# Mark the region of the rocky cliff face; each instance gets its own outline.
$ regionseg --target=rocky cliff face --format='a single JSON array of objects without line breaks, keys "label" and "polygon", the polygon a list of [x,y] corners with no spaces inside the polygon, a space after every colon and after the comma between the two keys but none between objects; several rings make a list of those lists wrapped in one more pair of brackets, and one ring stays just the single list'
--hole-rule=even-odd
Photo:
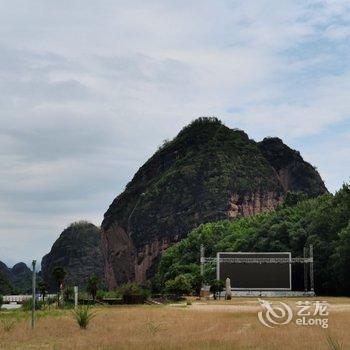
[{"label": "rocky cliff face", "polygon": [[[113,202],[105,214],[102,226],[102,243],[105,260],[107,285],[112,289],[124,282],[131,281],[143,282],[153,275],[155,264],[164,250],[171,244],[182,239],[194,228],[202,223],[228,218],[251,215],[267,210],[272,210],[281,202],[288,191],[302,191],[314,197],[327,191],[316,170],[302,159],[298,153],[290,149],[277,139],[267,139],[258,144],[252,140],[242,131],[229,129],[215,118],[200,118],[183,129],[174,140],[166,143],[141,167],[124,191]],[[277,147],[280,151],[274,156]],[[301,168],[304,173],[299,177]]]},{"label": "rocky cliff face", "polygon": [[277,138],[266,138],[258,144],[263,155],[269,162],[276,171],[280,182],[283,187],[284,191],[303,192],[311,197],[315,197],[322,193],[328,192],[317,170],[312,165],[304,161],[299,152],[291,149],[283,143],[281,139]]},{"label": "rocky cliff face", "polygon": [[100,229],[88,222],[78,222],[72,224],[62,232],[60,236],[54,243],[50,252],[42,258],[42,277],[49,287],[51,291],[57,290],[57,283],[53,277],[52,272],[55,267],[62,267],[66,270],[67,274],[64,282],[65,286],[79,286],[80,289],[85,289],[88,278],[95,274],[103,282],[104,280],[104,274],[103,261],[101,249],[101,242]]},{"label": "rocky cliff face", "polygon": [[12,268],[8,268],[4,263],[0,262],[0,294],[25,293],[29,292],[31,289],[31,283],[32,273],[26,264],[22,262],[15,264]]}]

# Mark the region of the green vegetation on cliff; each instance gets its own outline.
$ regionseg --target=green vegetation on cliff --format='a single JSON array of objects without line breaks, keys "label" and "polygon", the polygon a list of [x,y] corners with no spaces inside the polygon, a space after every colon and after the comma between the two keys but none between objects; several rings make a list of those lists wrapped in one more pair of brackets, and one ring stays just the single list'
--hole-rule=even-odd
[{"label": "green vegetation on cliff", "polygon": [[[161,254],[169,245],[186,237],[190,231],[203,223],[252,215],[265,211],[272,210],[283,201],[288,191],[301,191],[312,197],[328,192],[316,170],[309,164],[303,160],[299,153],[291,149],[278,139],[267,139],[258,144],[243,131],[229,128],[215,118],[199,118],[181,130],[172,141],[167,141],[137,172],[124,191],[113,202],[105,214],[101,227],[107,267],[107,282],[111,290],[122,283],[133,281],[144,282],[154,275],[154,267]],[[294,169],[307,169],[299,172]]]},{"label": "green vegetation on cliff", "polygon": [[[350,185],[344,185],[342,189],[334,195],[326,194],[313,199],[297,201],[298,197],[291,195],[286,203],[273,212],[259,214],[254,216],[231,221],[228,220],[204,224],[192,231],[187,238],[169,248],[160,261],[155,281],[162,287],[166,286],[166,281],[175,279],[179,275],[187,275],[193,282],[193,289],[196,289],[199,273],[199,253],[201,243],[206,247],[206,256],[215,256],[217,251],[291,251],[293,256],[302,256],[304,245],[314,244],[315,258],[315,283],[316,293],[343,294],[350,295],[350,282],[349,278],[350,258]],[[214,278],[213,269],[209,267],[205,273],[208,280]],[[299,196],[302,200],[304,196]]]},{"label": "green vegetation on cliff", "polygon": [[106,231],[117,217],[118,223],[133,230],[133,240],[136,246],[141,246],[145,243],[159,230],[158,236],[178,235],[183,236],[199,222],[223,219],[227,217],[228,197],[230,193],[237,193],[242,196],[253,193],[260,190],[276,192],[276,197],[282,196],[283,190],[270,165],[260,152],[257,143],[249,138],[243,131],[230,129],[215,118],[199,118],[182,130],[174,140],[167,142],[141,167],[127,187],[124,193],[117,197],[106,213],[102,226]]}]

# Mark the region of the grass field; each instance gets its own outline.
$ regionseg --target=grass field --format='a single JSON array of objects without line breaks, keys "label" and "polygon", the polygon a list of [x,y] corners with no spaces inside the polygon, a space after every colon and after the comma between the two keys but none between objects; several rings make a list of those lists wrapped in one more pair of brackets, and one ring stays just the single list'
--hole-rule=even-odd
[{"label": "grass field", "polygon": [[[50,310],[38,312],[37,327],[32,331],[30,327],[30,314],[20,311],[0,312],[0,349],[182,349],[316,349],[350,349],[350,298],[318,298],[314,300],[327,300],[330,305],[329,328],[325,330],[319,326],[298,326],[293,323],[270,329],[260,324],[256,313],[261,310],[256,298],[240,298],[229,301],[221,301],[199,302],[193,301],[192,305],[142,306],[119,306],[94,308],[95,315],[86,331],[80,329],[69,310]],[[282,299],[295,309],[295,302],[299,299]],[[333,342],[333,348],[330,344],[329,336]],[[5,329],[12,321],[13,325]]]}]

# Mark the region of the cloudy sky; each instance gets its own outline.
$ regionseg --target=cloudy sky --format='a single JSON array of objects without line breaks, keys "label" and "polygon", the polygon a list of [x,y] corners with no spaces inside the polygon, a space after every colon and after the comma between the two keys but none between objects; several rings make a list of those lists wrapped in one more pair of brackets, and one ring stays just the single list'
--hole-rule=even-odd
[{"label": "cloudy sky", "polygon": [[245,0],[241,1],[172,0],[148,1],[37,0],[1,1],[0,27],[0,259],[10,264],[20,261],[40,260],[63,229],[73,220],[86,219],[98,225],[113,198],[121,192],[134,173],[165,139],[174,137],[183,126],[199,115],[216,115],[229,126],[241,128],[258,141],[267,136],[279,136],[292,147],[300,150],[305,159],[318,168],[329,189],[333,192],[350,178],[350,1]]}]

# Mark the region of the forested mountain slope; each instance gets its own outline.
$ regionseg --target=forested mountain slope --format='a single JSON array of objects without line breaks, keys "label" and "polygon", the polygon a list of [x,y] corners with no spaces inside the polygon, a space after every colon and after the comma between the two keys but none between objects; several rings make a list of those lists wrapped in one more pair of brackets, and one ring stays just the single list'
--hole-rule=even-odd
[{"label": "forested mountain slope", "polygon": [[265,211],[272,210],[283,201],[288,191],[301,191],[312,197],[328,192],[318,173],[312,166],[303,160],[299,153],[291,149],[278,139],[266,139],[260,143],[255,142],[243,131],[226,127],[217,118],[199,118],[186,127],[171,141],[165,143],[137,172],[122,194],[116,197],[105,214],[102,224],[102,239],[107,281],[110,290],[127,281],[144,282],[155,274],[155,266],[161,255],[170,245],[183,239],[193,229],[203,223],[252,215]]}]

